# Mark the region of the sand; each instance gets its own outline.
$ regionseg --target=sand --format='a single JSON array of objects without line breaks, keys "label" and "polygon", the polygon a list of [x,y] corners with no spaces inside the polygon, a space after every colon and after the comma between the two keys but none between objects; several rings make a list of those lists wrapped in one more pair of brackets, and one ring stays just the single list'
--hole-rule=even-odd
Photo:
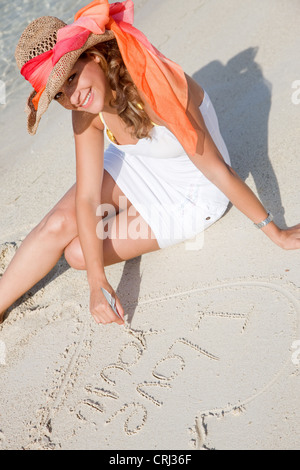
[{"label": "sand", "polygon": [[[62,259],[51,273],[16,304],[0,331],[0,450],[23,449],[173,449],[190,451],[201,449],[299,449],[300,330],[299,325],[299,252],[286,252],[273,244],[234,207],[221,220],[206,231],[203,243],[189,248],[183,243],[106,269],[108,279],[120,297],[126,313],[126,326],[97,326],[89,312],[88,286],[85,273],[75,271]],[[300,6],[298,1],[268,0],[206,0],[141,0],[136,2],[136,24],[162,52],[177,62],[207,90],[218,113],[221,130],[231,155],[233,166],[275,216],[276,222],[283,227],[299,223],[299,92],[299,56],[300,44],[298,22]],[[0,79],[6,84],[7,104],[1,104],[0,196],[1,212],[0,248],[0,273],[4,270],[20,242],[76,180],[72,131],[69,115],[54,104],[43,118],[37,137],[26,135],[24,104],[29,88],[19,77],[11,55],[17,39],[5,30],[0,34],[1,50],[5,49],[7,64]],[[33,8],[28,4],[18,7],[19,20],[12,23],[16,38],[22,29],[21,25],[42,14],[60,14],[59,2],[53,2],[54,13],[46,1]],[[68,4],[62,14],[71,19]],[[74,11],[86,3],[76,1]]]}]

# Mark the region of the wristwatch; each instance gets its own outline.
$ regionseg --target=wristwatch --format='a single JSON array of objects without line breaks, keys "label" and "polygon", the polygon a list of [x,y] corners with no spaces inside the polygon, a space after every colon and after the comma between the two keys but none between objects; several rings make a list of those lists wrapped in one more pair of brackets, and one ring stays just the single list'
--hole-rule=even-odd
[{"label": "wristwatch", "polygon": [[269,224],[269,223],[273,221],[274,218],[270,211],[268,211],[268,216],[265,220],[258,224],[253,224],[259,229],[260,229],[264,227]]}]

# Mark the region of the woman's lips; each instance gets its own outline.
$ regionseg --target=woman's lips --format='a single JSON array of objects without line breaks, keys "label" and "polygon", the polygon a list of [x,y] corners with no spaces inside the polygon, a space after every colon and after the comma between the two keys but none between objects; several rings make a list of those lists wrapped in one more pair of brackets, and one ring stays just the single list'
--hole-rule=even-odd
[{"label": "woman's lips", "polygon": [[88,108],[90,105],[93,99],[93,94],[92,90],[90,90],[81,106],[83,108]]}]

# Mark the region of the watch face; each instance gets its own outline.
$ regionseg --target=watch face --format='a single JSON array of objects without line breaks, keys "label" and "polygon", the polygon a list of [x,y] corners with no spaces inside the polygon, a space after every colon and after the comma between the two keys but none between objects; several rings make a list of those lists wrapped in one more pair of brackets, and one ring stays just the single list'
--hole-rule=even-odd
[{"label": "watch face", "polygon": [[262,228],[272,221],[273,221],[273,215],[269,212],[268,211],[268,216],[265,220],[258,224],[253,224],[259,229],[261,229]]}]

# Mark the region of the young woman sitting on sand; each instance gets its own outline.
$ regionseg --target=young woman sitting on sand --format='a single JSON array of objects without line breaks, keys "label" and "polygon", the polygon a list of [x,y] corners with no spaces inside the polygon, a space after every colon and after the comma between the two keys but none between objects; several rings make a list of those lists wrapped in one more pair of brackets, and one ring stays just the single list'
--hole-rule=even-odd
[{"label": "young woman sitting on sand", "polygon": [[[231,167],[228,152],[220,133],[216,114],[208,96],[201,87],[182,71],[180,67],[167,59],[151,45],[142,33],[133,27],[133,4],[131,0],[110,5],[107,0],[95,0],[77,13],[73,24],[67,26],[57,18],[43,17],[32,22],[23,32],[16,49],[16,60],[22,74],[35,88],[28,100],[28,129],[30,134],[35,134],[40,119],[52,99],[71,111],[75,138],[77,182],[28,236],[21,245],[0,281],[0,322],[8,308],[52,269],[63,254],[70,265],[76,269],[86,270],[90,289],[90,310],[97,323],[124,323],[124,312],[120,301],[106,278],[105,267],[191,238],[208,227],[223,215],[230,201],[276,244],[285,249],[300,249],[300,225],[286,230],[277,227],[268,212]],[[115,298],[119,318],[110,307],[101,287],[105,289]],[[110,140],[110,146],[104,152],[104,137]],[[131,228],[139,226],[140,238]],[[105,228],[105,223],[109,220],[109,232]]]}]

